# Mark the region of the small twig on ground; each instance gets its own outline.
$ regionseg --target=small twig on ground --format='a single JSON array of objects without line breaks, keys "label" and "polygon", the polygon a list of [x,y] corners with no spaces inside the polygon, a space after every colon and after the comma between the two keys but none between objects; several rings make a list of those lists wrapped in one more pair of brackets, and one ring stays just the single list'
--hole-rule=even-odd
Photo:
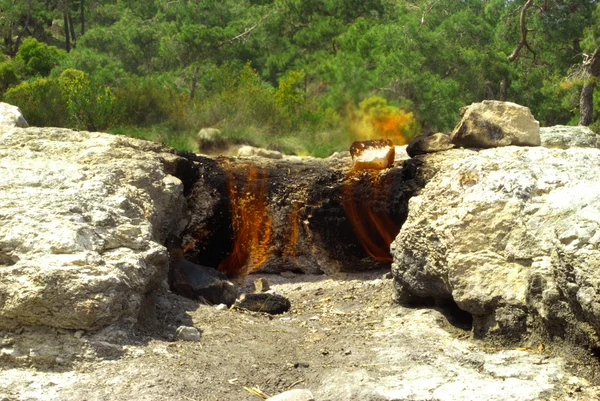
[{"label": "small twig on ground", "polygon": [[288,385],[287,390],[289,390],[298,384],[302,383],[306,380],[302,379],[300,380],[299,380],[293,383],[289,386]]}]

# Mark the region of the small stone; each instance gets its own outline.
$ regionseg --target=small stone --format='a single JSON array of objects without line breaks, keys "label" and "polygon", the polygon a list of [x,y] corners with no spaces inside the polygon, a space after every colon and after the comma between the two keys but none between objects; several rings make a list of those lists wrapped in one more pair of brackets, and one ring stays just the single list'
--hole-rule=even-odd
[{"label": "small stone", "polygon": [[271,314],[281,314],[286,312],[290,309],[291,305],[289,300],[281,295],[276,294],[257,293],[243,294],[237,302],[233,306],[240,309],[244,309],[256,312],[261,312]]},{"label": "small stone", "polygon": [[442,133],[431,133],[418,136],[412,140],[406,149],[407,154],[411,157],[418,155],[443,151],[453,148],[455,146],[450,142],[451,138],[450,135]]},{"label": "small stone", "polygon": [[194,327],[185,326],[181,326],[177,328],[176,333],[176,338],[180,340],[187,341],[196,342],[200,341],[200,331]]},{"label": "small stone", "polygon": [[269,290],[270,288],[269,282],[264,278],[259,278],[254,281],[255,292],[265,292]]},{"label": "small stone", "polygon": [[295,369],[296,368],[308,368],[310,365],[308,363],[302,362],[297,362],[293,365]]},{"label": "small stone", "polygon": [[84,331],[83,330],[79,330],[75,332],[74,335],[75,338],[79,339],[84,335]]},{"label": "small stone", "polygon": [[382,278],[387,280],[392,279],[393,279],[393,275],[391,271],[386,273],[382,276]]},{"label": "small stone", "polygon": [[313,394],[309,390],[301,389],[296,389],[294,390],[290,390],[279,394],[274,396],[267,399],[267,401],[315,401]]},{"label": "small stone", "polygon": [[227,310],[228,308],[229,307],[225,304],[220,304],[216,306],[215,305],[215,309],[220,310]]},{"label": "small stone", "polygon": [[382,170],[393,166],[395,158],[395,147],[392,141],[388,139],[378,139],[380,140],[358,141],[353,143],[350,148],[350,152],[353,162],[353,168],[358,170],[371,169]]},{"label": "small stone", "polygon": [[311,321],[319,321],[321,320],[320,317],[316,316],[312,316],[312,317],[308,319]]}]

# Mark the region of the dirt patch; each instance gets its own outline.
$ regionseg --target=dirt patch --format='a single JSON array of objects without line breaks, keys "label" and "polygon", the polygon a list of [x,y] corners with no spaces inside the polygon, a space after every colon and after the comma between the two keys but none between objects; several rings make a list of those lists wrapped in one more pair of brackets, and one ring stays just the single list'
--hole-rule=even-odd
[{"label": "dirt patch", "polygon": [[[468,323],[459,317],[454,321],[451,309],[444,314],[434,309],[408,309],[392,304],[393,284],[384,271],[335,276],[298,275],[289,279],[278,275],[249,276],[243,285],[249,290],[254,278],[265,277],[276,292],[290,298],[292,310],[284,315],[274,316],[237,310],[220,310],[213,306],[199,304],[167,292],[157,293],[155,301],[146,308],[144,323],[134,335],[116,331],[91,335],[84,334],[78,341],[95,345],[95,358],[77,357],[73,364],[56,365],[43,369],[38,365],[8,367],[0,372],[0,401],[47,400],[133,400],[256,401],[261,399],[243,387],[258,389],[268,395],[274,395],[292,388],[309,388],[319,401],[367,400],[484,399],[596,399],[600,392],[592,377],[595,366],[590,365],[581,370],[581,360],[559,356],[547,347],[543,351],[537,348],[501,348],[469,340]],[[175,332],[178,325],[191,325],[201,330],[201,342],[174,341]]]}]

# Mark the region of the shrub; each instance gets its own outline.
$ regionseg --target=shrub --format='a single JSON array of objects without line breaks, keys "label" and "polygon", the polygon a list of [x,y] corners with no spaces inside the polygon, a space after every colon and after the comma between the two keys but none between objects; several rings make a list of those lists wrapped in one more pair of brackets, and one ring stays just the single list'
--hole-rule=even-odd
[{"label": "shrub", "polygon": [[61,91],[67,110],[67,126],[74,128],[92,130],[106,130],[121,120],[121,111],[117,106],[115,97],[109,88],[92,82],[84,72],[73,69],[67,69],[61,73],[58,80]]},{"label": "shrub", "polygon": [[6,60],[8,61],[0,62],[0,94],[4,93],[8,88],[15,85],[19,83],[18,73],[17,66],[15,62],[11,60]]},{"label": "shrub", "polygon": [[44,76],[48,76],[50,72],[67,54],[65,51],[54,46],[50,46],[38,41],[31,37],[27,37],[22,43],[16,55],[16,60],[22,62],[25,66],[27,76],[35,76],[39,75]]},{"label": "shrub", "polygon": [[18,106],[21,110],[29,124],[33,126],[55,126],[59,127],[64,126],[67,114],[66,107],[60,86],[56,80],[40,77],[36,77],[9,89],[6,93],[4,98],[6,102]]},{"label": "shrub", "polygon": [[123,123],[127,125],[144,126],[168,122],[175,126],[182,126],[186,107],[183,94],[177,94],[167,85],[158,84],[150,80],[145,80],[141,79],[135,80],[131,79],[114,91],[118,108],[121,112],[123,117]]}]

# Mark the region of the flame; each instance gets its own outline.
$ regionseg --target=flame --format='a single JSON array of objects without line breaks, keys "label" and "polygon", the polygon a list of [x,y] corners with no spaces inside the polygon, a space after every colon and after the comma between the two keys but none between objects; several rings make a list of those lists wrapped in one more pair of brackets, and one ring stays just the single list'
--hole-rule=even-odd
[{"label": "flame", "polygon": [[227,177],[234,235],[234,241],[232,253],[220,263],[218,269],[229,276],[240,276],[256,270],[267,260],[269,246],[271,241],[272,231],[271,219],[268,213],[266,205],[267,192],[267,174],[265,170],[257,168],[250,163],[240,174],[230,170]]},{"label": "flame", "polygon": [[[377,261],[385,263],[391,263],[390,245],[400,230],[400,226],[393,221],[383,207],[380,211],[372,194],[378,192],[386,191],[385,176],[381,176],[378,171],[370,170],[361,171],[352,169],[348,174],[344,183],[342,195],[342,205],[347,216],[352,224],[359,241],[368,254]],[[357,185],[370,185],[364,193],[372,200],[368,202],[356,193]]]},{"label": "flame", "polygon": [[349,125],[348,130],[351,141],[359,141],[386,138],[391,139],[398,146],[404,145],[417,133],[418,129],[416,121],[412,112],[405,111],[393,106],[389,105],[385,99],[374,96],[361,101],[357,108],[355,105],[349,108]]}]

